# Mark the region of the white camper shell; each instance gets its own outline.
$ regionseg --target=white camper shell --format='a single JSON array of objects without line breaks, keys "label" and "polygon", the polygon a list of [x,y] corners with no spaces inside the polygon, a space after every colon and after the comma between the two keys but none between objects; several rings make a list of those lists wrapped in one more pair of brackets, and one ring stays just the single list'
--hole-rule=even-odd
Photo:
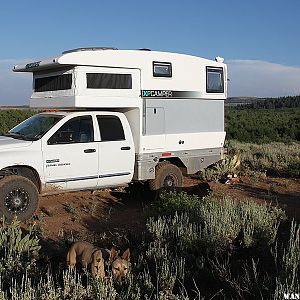
[{"label": "white camper shell", "polygon": [[[89,189],[128,184],[131,180],[140,181],[150,181],[151,189],[158,189],[163,186],[182,185],[182,173],[193,174],[223,158],[223,149],[225,137],[224,124],[224,103],[227,93],[227,68],[221,57],[212,60],[181,54],[142,50],[120,50],[104,48],[81,48],[64,52],[59,56],[14,67],[13,72],[33,72],[33,93],[30,100],[30,107],[48,111],[35,119],[47,118],[52,115],[61,119],[30,145],[26,140],[27,151],[32,146],[30,158],[26,159],[24,154],[25,148],[17,148],[14,160],[9,153],[5,158],[5,162],[0,160],[0,177],[6,177],[13,174],[27,177],[24,168],[29,168],[34,175],[34,184],[40,193],[56,190]],[[69,137],[70,143],[53,146],[53,138],[67,122],[76,118],[89,118],[93,128],[92,139],[76,141]],[[106,118],[111,118],[122,131],[122,138],[112,141],[104,140],[101,123]],[[9,213],[22,215],[24,209],[16,209],[16,199],[12,198],[8,206]],[[0,141],[6,150],[11,138],[16,138],[16,132],[12,131],[8,137]],[[5,212],[6,207],[1,207],[0,199],[0,211]],[[23,127],[33,122],[28,121]],[[1,178],[0,183],[0,198],[1,192]],[[48,110],[60,110],[52,112]],[[22,154],[22,158],[16,157]]]},{"label": "white camper shell", "polygon": [[[195,173],[221,158],[225,139],[224,124],[224,103],[227,93],[227,68],[222,59],[218,58],[214,61],[188,55],[153,51],[131,50],[121,50],[101,48],[87,48],[67,51],[60,56],[45,60],[14,67],[15,72],[33,72],[33,92],[30,102],[30,106],[35,108],[109,110],[119,111],[125,114],[129,122],[133,135],[137,160],[145,162],[149,157],[159,159],[168,152],[171,157],[178,157],[187,168],[187,174]],[[135,172],[135,179],[141,180],[146,179],[150,176],[149,171]],[[152,171],[150,179],[155,175]],[[137,164],[137,170],[141,167]]]}]

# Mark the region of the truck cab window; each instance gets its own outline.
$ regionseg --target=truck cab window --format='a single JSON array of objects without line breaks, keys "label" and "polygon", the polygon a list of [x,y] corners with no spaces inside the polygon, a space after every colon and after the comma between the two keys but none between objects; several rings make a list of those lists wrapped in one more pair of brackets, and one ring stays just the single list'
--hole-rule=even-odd
[{"label": "truck cab window", "polygon": [[61,115],[42,114],[38,114],[31,117],[18,125],[5,134],[5,136],[8,136],[17,139],[32,140],[32,141],[40,139],[44,134],[48,132],[55,124],[63,118],[63,116]]},{"label": "truck cab window", "polygon": [[82,116],[80,117],[76,117],[66,122],[48,141],[48,145],[57,144],[83,143],[94,142],[94,133],[92,120],[92,116]]},{"label": "truck cab window", "polygon": [[125,140],[125,137],[123,127],[121,122],[119,118],[115,116],[102,115],[104,116],[97,116],[98,123],[100,131],[101,139],[101,141],[110,141]]}]

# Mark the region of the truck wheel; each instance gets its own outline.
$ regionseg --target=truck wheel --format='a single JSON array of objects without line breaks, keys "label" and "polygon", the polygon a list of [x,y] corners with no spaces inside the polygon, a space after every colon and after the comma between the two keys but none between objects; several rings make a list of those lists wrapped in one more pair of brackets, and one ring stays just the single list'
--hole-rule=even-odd
[{"label": "truck wheel", "polygon": [[26,220],[32,217],[38,206],[38,191],[34,183],[33,183],[28,179],[24,177],[20,176],[8,176],[0,180],[0,217],[4,216],[6,220],[11,221],[15,215],[18,219],[22,221]]},{"label": "truck wheel", "polygon": [[183,177],[181,170],[176,166],[168,162],[161,162],[163,163],[159,163],[156,167],[156,170],[155,179],[150,180],[149,183],[150,190],[155,191],[163,188],[182,187]]}]

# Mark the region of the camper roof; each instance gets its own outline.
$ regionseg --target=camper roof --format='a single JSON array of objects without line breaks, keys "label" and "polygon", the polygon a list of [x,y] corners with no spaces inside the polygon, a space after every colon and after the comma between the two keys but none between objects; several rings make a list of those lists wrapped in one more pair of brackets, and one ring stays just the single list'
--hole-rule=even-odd
[{"label": "camper roof", "polygon": [[164,62],[178,60],[186,60],[198,62],[201,61],[205,64],[209,64],[211,66],[219,66],[223,63],[219,60],[215,61],[189,55],[166,52],[152,51],[144,51],[150,49],[130,50],[119,50],[115,48],[103,47],[96,47],[92,48],[81,48],[65,51],[60,55],[52,58],[31,62],[24,65],[18,65],[14,66],[13,71],[18,72],[34,72],[46,69],[55,69],[60,67],[73,66],[78,66],[82,65],[87,66],[95,66],[112,67],[141,69],[144,64],[154,61],[159,61]]}]

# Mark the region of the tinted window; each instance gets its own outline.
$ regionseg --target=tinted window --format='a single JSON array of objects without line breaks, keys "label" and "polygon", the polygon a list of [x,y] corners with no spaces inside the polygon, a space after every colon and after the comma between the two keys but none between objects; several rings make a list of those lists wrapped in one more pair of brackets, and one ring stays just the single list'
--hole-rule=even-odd
[{"label": "tinted window", "polygon": [[60,144],[79,143],[83,143],[90,142],[94,141],[94,134],[92,120],[92,116],[83,116],[81,117],[76,117],[68,121],[48,140],[48,144]]},{"label": "tinted window", "polygon": [[207,87],[206,89],[208,93],[223,93],[224,91],[223,69],[224,68],[216,68],[208,67],[206,68],[207,76]]},{"label": "tinted window", "polygon": [[115,116],[97,116],[99,126],[100,130],[101,140],[106,141],[125,140],[125,137],[123,127],[121,122],[119,118]]},{"label": "tinted window", "polygon": [[156,77],[172,77],[172,67],[171,63],[163,62],[153,62],[153,76]]},{"label": "tinted window", "polygon": [[87,82],[87,88],[94,89],[132,89],[132,75],[130,74],[122,74],[100,73],[88,73],[86,74]]},{"label": "tinted window", "polygon": [[37,92],[51,91],[71,89],[72,85],[72,74],[63,74],[65,75],[52,76],[40,78],[35,78],[34,85],[34,91]]}]

